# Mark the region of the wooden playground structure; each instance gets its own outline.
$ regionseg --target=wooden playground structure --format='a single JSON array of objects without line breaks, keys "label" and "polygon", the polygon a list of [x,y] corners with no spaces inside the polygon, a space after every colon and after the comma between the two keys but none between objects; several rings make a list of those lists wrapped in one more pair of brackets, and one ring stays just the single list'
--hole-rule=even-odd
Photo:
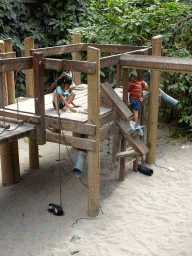
[{"label": "wooden playground structure", "polygon": [[[152,47],[141,46],[107,45],[81,43],[81,34],[74,34],[72,44],[68,45],[34,49],[34,43],[33,38],[26,38],[24,42],[25,52],[25,57],[17,57],[12,50],[11,38],[0,42],[0,67],[1,97],[0,101],[1,107],[0,126],[3,130],[0,135],[2,183],[5,187],[20,181],[18,138],[29,137],[29,165],[31,169],[39,169],[38,145],[46,144],[46,141],[59,143],[59,134],[50,130],[59,129],[58,116],[52,105],[52,98],[51,94],[44,95],[44,70],[60,70],[73,72],[73,80],[77,86],[74,90],[76,94],[76,101],[86,109],[88,113],[61,113],[61,119],[62,129],[73,133],[61,139],[60,143],[88,151],[88,185],[89,189],[88,200],[88,215],[93,217],[99,215],[100,195],[100,142],[113,135],[113,162],[119,160],[120,168],[119,179],[124,181],[126,166],[125,158],[132,155],[133,159],[128,164],[133,163],[133,170],[137,171],[139,158],[146,154],[146,161],[149,165],[155,162],[158,115],[160,71],[166,71],[192,73],[192,59],[181,58],[162,57],[162,36],[157,36],[152,39]],[[137,68],[138,79],[142,79],[143,70],[151,70],[151,76],[150,91],[144,92],[144,99],[139,113],[141,124],[143,123],[143,109],[145,105],[149,104],[147,131],[147,141],[146,146],[139,135],[132,134],[128,135],[130,126],[129,121],[133,119],[133,115],[129,108],[128,93],[129,68]],[[26,84],[26,97],[21,97],[16,104],[15,102],[14,71],[25,70]],[[116,66],[117,87],[114,91],[109,83],[100,84],[100,68]],[[72,53],[72,60],[49,58],[53,56]],[[87,85],[81,85],[80,72],[87,73]],[[81,52],[87,52],[87,61],[81,61]],[[100,58],[100,52],[110,53],[107,57]],[[121,73],[123,68],[123,87],[120,87]],[[81,138],[79,134],[86,134],[88,138]]]}]

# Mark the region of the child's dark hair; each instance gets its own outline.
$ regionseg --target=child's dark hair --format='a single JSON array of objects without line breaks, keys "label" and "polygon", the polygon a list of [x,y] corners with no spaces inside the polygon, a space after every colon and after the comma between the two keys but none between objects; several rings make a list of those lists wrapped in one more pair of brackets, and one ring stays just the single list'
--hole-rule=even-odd
[{"label": "child's dark hair", "polygon": [[68,76],[63,76],[60,80],[59,78],[58,85],[61,85],[62,83],[66,84],[70,84],[71,86],[72,82],[72,78]]}]

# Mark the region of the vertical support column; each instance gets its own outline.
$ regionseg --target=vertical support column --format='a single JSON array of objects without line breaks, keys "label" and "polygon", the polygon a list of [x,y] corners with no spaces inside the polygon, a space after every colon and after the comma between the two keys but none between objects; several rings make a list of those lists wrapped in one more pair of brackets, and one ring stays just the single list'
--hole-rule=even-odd
[{"label": "vertical support column", "polygon": [[[14,183],[18,183],[20,180],[20,170],[19,159],[18,140],[14,140],[13,142],[7,144],[7,148],[10,148],[9,151],[12,152],[12,156],[13,180]],[[14,75],[14,71],[10,71],[12,72],[7,72],[7,80],[8,98],[8,104],[12,104],[15,103],[15,94]],[[5,52],[13,52],[12,42],[11,38],[4,40],[5,48]]]},{"label": "vertical support column", "polygon": [[[128,107],[128,91],[129,75],[129,69],[124,69],[123,72],[123,101]],[[119,180],[122,181],[124,180],[125,176],[125,157],[121,158],[120,159],[120,167]],[[121,152],[126,151],[126,140],[124,136],[123,137],[121,140]]]},{"label": "vertical support column", "polygon": [[[4,104],[5,106],[8,105],[8,97],[7,82],[7,74],[5,73],[3,73],[3,80],[4,94]],[[1,53],[5,53],[5,44],[3,40],[0,40],[0,51]]]},{"label": "vertical support column", "polygon": [[42,145],[46,143],[46,133],[45,114],[44,94],[44,76],[43,57],[43,53],[39,52],[38,53],[34,53],[33,61],[34,79],[34,87],[35,107],[35,113],[40,116],[42,117],[41,122],[40,124],[36,126],[36,130],[37,142],[38,145]]},{"label": "vertical support column", "polygon": [[116,66],[116,86],[117,88],[120,87],[121,77],[121,66],[119,62]]},{"label": "vertical support column", "polygon": [[[30,137],[28,138],[29,148],[29,168],[32,169],[39,169],[39,160],[38,147],[37,142],[35,138]],[[34,78],[33,69],[29,69],[25,70],[25,77],[26,93],[26,97],[34,98]],[[30,50],[35,48],[34,45],[34,39],[33,37],[29,37],[24,40],[24,53],[25,57],[31,56],[30,55]]]},{"label": "vertical support column", "polygon": [[[14,142],[10,143],[7,143],[1,146],[1,164],[2,180],[3,186],[9,186],[19,181],[20,179],[19,157],[18,154],[18,142]],[[3,72],[2,76],[2,80],[0,77],[0,82],[2,81],[4,82],[0,86],[3,86],[4,95],[1,96],[4,97],[4,106],[8,105],[8,99],[7,78],[7,74]],[[10,40],[9,40],[5,42],[1,40],[0,43],[0,51],[5,54],[5,44],[8,52],[9,51],[11,46],[12,49],[12,44],[10,47]],[[12,95],[13,97],[15,90],[12,92],[11,90],[13,90],[13,86],[11,83],[11,79],[9,79],[10,90]],[[13,103],[15,102],[9,102],[11,103],[9,104]]]},{"label": "vertical support column", "polygon": [[[82,84],[81,83],[81,73],[79,72],[73,72],[73,80],[76,85]],[[78,33],[73,33],[72,40],[72,44],[76,44],[81,43],[81,35]],[[72,59],[75,60],[80,61],[81,59],[81,52],[75,52],[73,53],[72,54]]]},{"label": "vertical support column", "polygon": [[96,73],[92,74],[88,74],[88,123],[96,125],[96,136],[89,136],[89,138],[96,141],[96,149],[94,152],[90,151],[88,153],[88,182],[89,186],[88,205],[88,216],[94,217],[99,214],[100,196],[100,117],[99,119],[100,111],[100,50],[92,47],[88,47],[88,61],[92,62],[96,62]]},{"label": "vertical support column", "polygon": [[[34,98],[34,78],[33,69],[29,69],[25,70],[25,77],[26,93],[26,97]],[[24,53],[25,57],[29,57],[30,55],[30,50],[33,49],[34,49],[34,39],[33,37],[29,37],[25,39],[24,40]]]},{"label": "vertical support column", "polygon": [[[149,110],[148,120],[147,131],[147,146],[149,149],[149,151],[146,156],[146,163],[151,164],[155,163],[156,157],[156,147],[157,135],[158,115],[158,104],[159,91],[160,75],[160,71],[151,71],[150,93]],[[155,56],[161,56],[162,41],[162,37],[160,34],[159,36],[153,37],[152,44],[152,55]]]}]

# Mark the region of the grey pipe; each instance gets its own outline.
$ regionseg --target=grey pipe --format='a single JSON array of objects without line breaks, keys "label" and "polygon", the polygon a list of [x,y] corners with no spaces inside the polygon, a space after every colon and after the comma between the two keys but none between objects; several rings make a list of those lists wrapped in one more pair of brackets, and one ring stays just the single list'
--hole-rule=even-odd
[{"label": "grey pipe", "polygon": [[[76,157],[73,169],[73,174],[74,172],[75,177],[79,178],[82,177],[82,173],[84,169],[84,165],[86,160],[87,152],[86,150],[81,149],[77,149]],[[80,138],[87,138],[87,135],[83,134],[82,135],[81,133]]]},{"label": "grey pipe", "polygon": [[[179,101],[170,96],[164,92],[160,89],[159,88],[159,93],[161,96],[162,101],[166,103],[168,105],[173,108],[176,108],[179,102]],[[144,70],[143,73],[143,80],[146,81],[149,86],[150,86],[150,70]]]}]

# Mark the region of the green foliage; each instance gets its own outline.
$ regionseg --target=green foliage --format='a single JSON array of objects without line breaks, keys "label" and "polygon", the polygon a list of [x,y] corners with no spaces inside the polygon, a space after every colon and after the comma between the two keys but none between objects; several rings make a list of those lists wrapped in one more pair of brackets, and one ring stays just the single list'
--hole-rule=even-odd
[{"label": "green foliage", "polygon": [[[129,0],[131,1],[123,0],[69,0],[65,1],[57,0],[44,0],[30,6],[17,1],[12,2],[0,1],[0,39],[12,38],[14,49],[17,53],[17,56],[23,56],[23,42],[26,37],[33,36],[35,40],[35,47],[44,47],[71,43],[71,36],[73,32],[77,32],[81,33],[83,42],[93,42],[107,44],[111,43],[118,44],[146,45],[151,46],[152,37],[161,34],[163,39],[164,55],[174,57],[184,57],[191,58],[192,50],[192,15],[192,3],[187,0],[188,4],[184,4],[175,0]],[[192,120],[192,76],[188,74],[180,74],[162,72],[162,89],[179,101],[179,107],[175,110],[162,104],[160,114],[167,121],[175,120],[175,124],[179,127],[189,127],[191,130]],[[115,85],[115,69],[112,67],[107,69],[101,70],[101,75],[102,79],[111,79],[111,83]],[[18,82],[20,90],[24,90],[23,72],[18,75]],[[134,73],[135,69],[130,72]]]}]

